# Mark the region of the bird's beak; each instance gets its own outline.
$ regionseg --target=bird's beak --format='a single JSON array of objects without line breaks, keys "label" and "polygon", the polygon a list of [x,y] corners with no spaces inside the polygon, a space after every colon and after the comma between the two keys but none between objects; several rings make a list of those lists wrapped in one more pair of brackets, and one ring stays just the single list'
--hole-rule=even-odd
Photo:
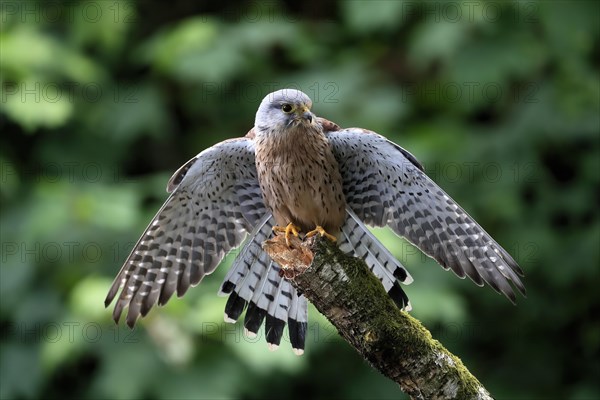
[{"label": "bird's beak", "polygon": [[306,107],[303,107],[298,113],[301,118],[306,121],[310,124],[312,124],[315,118],[314,114]]},{"label": "bird's beak", "polygon": [[314,116],[311,112],[307,111],[309,112],[305,112],[302,114],[302,118],[310,123],[312,123]]}]

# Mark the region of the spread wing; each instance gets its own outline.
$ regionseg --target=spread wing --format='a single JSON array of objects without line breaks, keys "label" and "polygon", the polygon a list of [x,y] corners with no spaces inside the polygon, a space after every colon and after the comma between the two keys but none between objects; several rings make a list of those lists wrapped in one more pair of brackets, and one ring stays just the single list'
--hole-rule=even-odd
[{"label": "spread wing", "polygon": [[515,261],[499,244],[452,199],[424,173],[422,166],[410,153],[378,134],[358,128],[350,128],[326,133],[342,174],[343,187],[348,205],[362,221],[373,226],[390,226],[395,233],[406,238],[426,254],[434,259],[445,269],[451,269],[461,278],[468,276],[481,287],[484,281],[514,302],[516,298],[510,282],[525,296],[525,289],[519,278],[523,273]]},{"label": "spread wing", "polygon": [[132,327],[139,315],[145,316],[155,303],[164,305],[175,292],[180,297],[192,286],[197,285],[205,275],[212,273],[228,251],[239,246],[258,221],[266,212],[256,174],[253,140],[245,138],[224,141],[202,152],[179,169],[170,180],[167,189],[171,194],[151,222],[134,248],[114,281],[105,301],[107,307],[121,289],[112,317],[118,322],[125,307],[129,307],[127,315],[127,324]]}]

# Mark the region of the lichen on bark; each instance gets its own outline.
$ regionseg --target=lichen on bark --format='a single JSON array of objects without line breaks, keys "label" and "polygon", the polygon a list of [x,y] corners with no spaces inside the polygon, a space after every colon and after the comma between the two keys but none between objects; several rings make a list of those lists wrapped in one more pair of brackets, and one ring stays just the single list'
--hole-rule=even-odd
[{"label": "lichen on bark", "polygon": [[281,265],[285,277],[312,302],[319,311],[325,315],[343,337],[376,369],[399,384],[402,390],[414,399],[492,399],[489,394],[478,380],[469,372],[460,359],[444,348],[418,320],[398,308],[387,294],[379,281],[371,272],[362,260],[345,255],[333,243],[321,238],[315,238],[302,242],[296,238],[292,238],[291,247],[286,246],[284,236],[278,236],[262,244],[266,252]]}]

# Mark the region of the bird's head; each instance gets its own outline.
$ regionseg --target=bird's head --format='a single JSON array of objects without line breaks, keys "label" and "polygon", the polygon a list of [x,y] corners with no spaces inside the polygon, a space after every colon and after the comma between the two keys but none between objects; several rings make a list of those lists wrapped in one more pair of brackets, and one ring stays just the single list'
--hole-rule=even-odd
[{"label": "bird's head", "polygon": [[298,90],[292,89],[283,89],[268,94],[262,101],[258,109],[255,121],[255,128],[258,135],[274,131],[294,130],[298,127],[318,126],[315,115],[311,112],[312,102],[310,98],[304,93]]}]

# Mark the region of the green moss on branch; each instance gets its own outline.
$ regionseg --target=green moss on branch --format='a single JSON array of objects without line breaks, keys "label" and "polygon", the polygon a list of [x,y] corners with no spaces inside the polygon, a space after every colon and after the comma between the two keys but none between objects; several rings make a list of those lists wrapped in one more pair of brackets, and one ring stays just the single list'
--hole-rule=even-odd
[{"label": "green moss on branch", "polygon": [[[402,390],[414,399],[492,399],[481,384],[467,369],[460,360],[441,345],[420,322],[405,312],[399,310],[387,294],[379,281],[369,270],[362,260],[345,255],[335,245],[324,239],[317,239],[301,246],[304,255],[308,246],[315,257],[310,265],[300,266],[296,263],[287,269],[286,275],[295,287],[301,291],[331,322],[345,339],[376,369],[399,384]],[[265,250],[286,269],[286,260],[295,258],[284,246],[273,247],[271,241],[265,243]]]}]

